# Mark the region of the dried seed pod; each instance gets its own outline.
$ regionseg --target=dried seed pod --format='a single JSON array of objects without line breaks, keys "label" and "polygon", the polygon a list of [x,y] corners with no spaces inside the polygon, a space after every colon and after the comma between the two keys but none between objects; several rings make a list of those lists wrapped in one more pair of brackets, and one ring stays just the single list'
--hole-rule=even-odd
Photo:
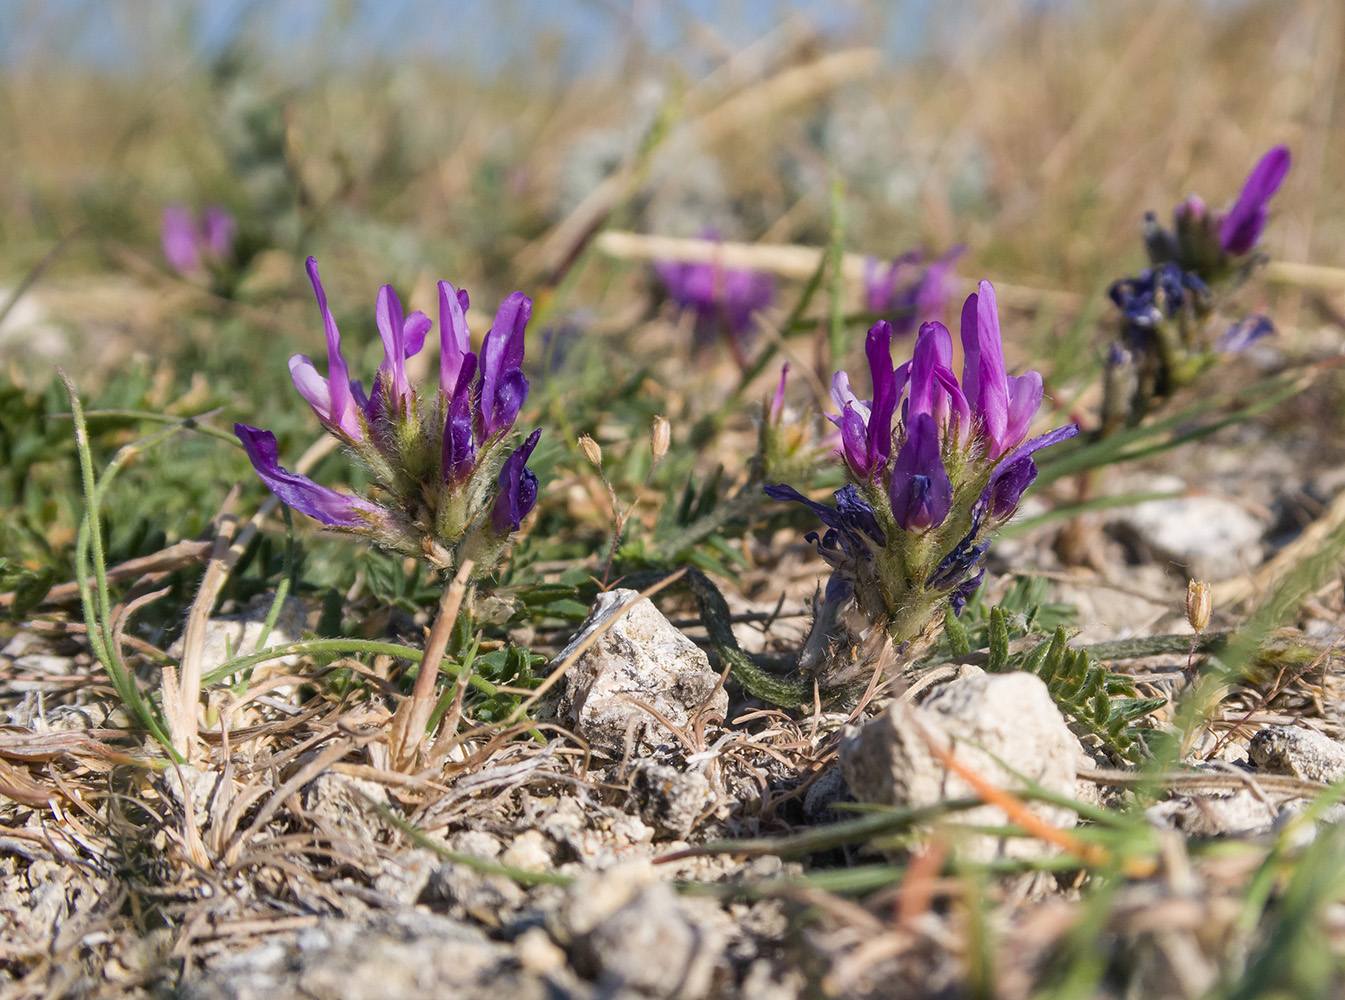
[{"label": "dried seed pod", "polygon": [[653,461],[658,462],[669,451],[671,435],[670,423],[665,416],[659,415],[654,418],[651,433],[651,446]]},{"label": "dried seed pod", "polygon": [[585,458],[596,468],[601,468],[603,455],[602,454],[602,449],[594,439],[588,435],[582,435],[578,441],[579,446]]},{"label": "dried seed pod", "polygon": [[1191,626],[1197,633],[1201,632],[1209,625],[1212,609],[1212,598],[1211,587],[1207,582],[1191,580],[1188,584],[1185,607],[1187,619]]}]

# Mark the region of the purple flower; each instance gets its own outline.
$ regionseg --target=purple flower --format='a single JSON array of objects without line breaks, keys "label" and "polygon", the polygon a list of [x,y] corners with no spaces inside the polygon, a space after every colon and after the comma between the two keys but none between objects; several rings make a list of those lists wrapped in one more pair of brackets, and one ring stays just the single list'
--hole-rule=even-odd
[{"label": "purple flower", "polygon": [[1268,203],[1282,183],[1290,167],[1291,157],[1287,146],[1277,145],[1264,154],[1250,173],[1235,203],[1221,221],[1219,236],[1220,247],[1228,254],[1238,256],[1248,253],[1256,244],[1268,220]]},{"label": "purple flower", "polygon": [[376,307],[376,324],[384,345],[384,360],[377,374],[370,409],[372,416],[385,412],[393,419],[406,419],[411,415],[415,399],[415,392],[407,378],[405,360],[419,352],[433,323],[424,313],[417,311],[404,318],[400,301],[391,285],[384,285],[379,292]]},{"label": "purple flower", "polygon": [[1037,451],[1072,438],[1078,434],[1078,424],[1070,424],[1046,433],[1023,443],[997,466],[981,497],[981,504],[985,506],[993,520],[1000,521],[1008,519],[1015,511],[1023,493],[1037,477],[1038,470],[1031,456]]},{"label": "purple flower", "polygon": [[949,513],[952,497],[951,483],[941,458],[937,425],[929,413],[918,413],[907,421],[907,437],[893,465],[890,492],[892,511],[898,525],[906,531],[918,531],[941,525]]},{"label": "purple flower", "polygon": [[306,266],[324,323],[328,352],[328,376],[319,375],[311,359],[299,354],[289,360],[293,382],[329,431],[346,443],[379,483],[379,504],[335,493],[278,467],[274,436],[239,424],[237,430],[261,479],[286,503],[326,524],[361,531],[393,551],[429,558],[438,569],[453,570],[463,550],[502,556],[506,548],[498,537],[484,550],[459,543],[481,529],[500,537],[515,529],[536,503],[539,482],[525,464],[541,432],[507,455],[508,438],[529,388],[522,371],[525,330],[533,303],[517,292],[503,302],[479,355],[473,352],[466,320],[467,294],[442,281],[439,285],[441,360],[438,405],[424,401],[407,374],[406,360],[420,352],[433,323],[420,311],[407,315],[391,285],[380,288],[374,313],[384,351],[370,398],[350,376],[338,330],[313,258]]},{"label": "purple flower", "polygon": [[521,369],[524,351],[524,331],[531,314],[532,300],[519,292],[514,292],[501,304],[492,326],[483,343],[480,360],[481,378],[477,399],[477,422],[481,442],[510,430],[527,395],[529,384]]},{"label": "purple flower", "polygon": [[371,529],[387,522],[388,514],[376,505],[359,497],[349,496],[319,485],[307,477],[287,471],[278,464],[278,445],[273,433],[236,422],[234,429],[258,475],[272,492],[285,504],[331,527]]},{"label": "purple flower", "polygon": [[1236,322],[1220,337],[1215,346],[1215,350],[1221,353],[1238,353],[1245,350],[1258,340],[1275,332],[1274,326],[1270,319],[1261,314],[1251,314]]},{"label": "purple flower", "polygon": [[[440,393],[452,393],[459,382],[459,373],[471,349],[470,335],[465,315],[469,307],[469,296],[465,290],[456,290],[449,282],[438,282],[441,350],[440,355]],[[476,360],[472,354],[473,369]]]},{"label": "purple flower", "polygon": [[201,219],[197,220],[189,209],[181,205],[171,205],[164,209],[161,226],[161,240],[164,256],[175,271],[185,276],[199,275],[210,265],[224,264],[231,256],[237,231],[236,220],[223,207],[213,205],[206,208]]},{"label": "purple flower", "polygon": [[351,444],[365,440],[365,424],[368,402],[359,383],[350,381],[348,366],[341,352],[339,331],[329,307],[326,294],[321,283],[315,259],[310,256],[306,262],[306,268],[318,302],[323,321],[328,351],[328,378],[320,377],[311,358],[298,353],[290,358],[289,367],[293,383],[326,428]]},{"label": "purple flower", "polygon": [[864,267],[864,300],[868,312],[881,314],[892,312],[893,333],[900,336],[910,333],[921,320],[942,319],[953,291],[953,272],[956,262],[966,249],[959,244],[921,269],[925,257],[921,250],[912,251],[895,259],[883,269],[875,257],[866,257]]},{"label": "purple flower", "polygon": [[1021,444],[1042,399],[1043,388],[1040,373],[1030,371],[1019,377],[1010,377],[1006,371],[995,293],[990,281],[981,281],[977,292],[968,297],[962,311],[961,338],[965,355],[962,388],[973,412],[979,420],[981,434],[986,443],[988,458],[995,461]]},{"label": "purple flower", "polygon": [[[775,282],[772,273],[736,268],[726,268],[715,262],[660,261],[655,263],[655,270],[673,302],[681,309],[694,309],[700,326],[709,327],[720,325],[736,338],[742,338],[752,330],[754,313],[769,307],[774,300]],[[718,241],[718,234],[711,230],[701,233],[701,239]]]},{"label": "purple flower", "polygon": [[[875,256],[865,256],[863,279],[864,299],[867,310],[872,313],[882,313],[904,304],[899,294],[907,291],[907,286],[899,286],[898,280],[906,270],[916,270],[924,259],[923,251],[913,250],[894,259],[883,269]],[[909,287],[917,287],[919,281],[912,283]],[[899,323],[907,318],[902,317]]]},{"label": "purple flower", "polygon": [[492,511],[491,522],[496,533],[502,535],[518,530],[522,521],[534,507],[538,492],[538,478],[525,465],[538,441],[541,431],[537,428],[521,446],[510,454],[501,469],[498,479],[499,492]]}]

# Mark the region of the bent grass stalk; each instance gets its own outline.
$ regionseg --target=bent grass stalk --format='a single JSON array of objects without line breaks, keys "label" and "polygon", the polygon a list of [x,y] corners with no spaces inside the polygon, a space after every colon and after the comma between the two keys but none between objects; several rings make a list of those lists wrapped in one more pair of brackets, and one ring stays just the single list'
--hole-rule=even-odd
[{"label": "bent grass stalk", "polygon": [[[115,474],[133,454],[175,433],[180,425],[159,432],[138,445],[129,445],[120,450],[105,470],[101,481],[95,474],[86,421],[77,389],[66,372],[58,367],[57,372],[67,391],[71,405],[85,501],[85,509],[76,540],[75,571],[91,650],[107,672],[115,691],[128,711],[179,763],[183,762],[152,704],[141,692],[134,677],[121,659],[120,651],[112,640],[114,633],[111,618],[111,603],[99,513],[105,490]],[[90,585],[90,567],[95,581]]]}]

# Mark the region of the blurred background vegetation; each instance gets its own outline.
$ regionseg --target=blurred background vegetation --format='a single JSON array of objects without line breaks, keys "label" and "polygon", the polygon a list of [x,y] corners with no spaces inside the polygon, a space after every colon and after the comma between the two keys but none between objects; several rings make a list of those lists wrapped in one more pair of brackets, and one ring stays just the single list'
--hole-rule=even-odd
[{"label": "blurred background vegetation", "polygon": [[[537,299],[528,363],[550,430],[536,458],[542,477],[582,431],[611,446],[666,411],[680,440],[723,391],[714,374],[728,358],[692,370],[647,263],[594,251],[601,229],[688,237],[712,226],[730,241],[825,247],[841,189],[847,250],[889,258],[919,246],[934,254],[965,243],[958,274],[1003,285],[1011,363],[1036,365],[1058,386],[1097,373],[1107,283],[1142,266],[1141,217],[1195,190],[1224,205],[1261,151],[1283,141],[1296,158],[1264,245],[1277,261],[1343,264],[1339,80],[1345,13],[1335,2],[1008,3],[988,0],[873,2],[484,2],[263,0],[228,2],[15,0],[0,7],[0,354],[4,367],[0,544],[19,562],[61,561],[71,541],[78,502],[69,434],[48,415],[66,409],[49,388],[53,363],[70,369],[95,409],[201,414],[273,427],[292,462],[318,430],[287,379],[286,356],[322,353],[320,329],[301,263],[316,255],[355,370],[372,371],[380,354],[371,304],[385,281],[432,315],[436,279],[470,289],[478,338],[500,298],[519,287]],[[162,446],[114,487],[113,559],[199,532],[235,480],[261,495],[240,454],[215,439],[187,434]],[[241,227],[233,258],[206,278],[175,275],[159,247],[159,221],[168,204],[227,207]],[[1338,316],[1335,293],[1271,284],[1247,307],[1271,313],[1289,338],[1303,319]],[[133,417],[94,416],[104,456],[146,431]],[[328,484],[353,475],[338,455],[313,473]],[[803,337],[795,351],[822,373],[825,359]],[[804,275],[786,275],[781,300],[795,302]]]}]

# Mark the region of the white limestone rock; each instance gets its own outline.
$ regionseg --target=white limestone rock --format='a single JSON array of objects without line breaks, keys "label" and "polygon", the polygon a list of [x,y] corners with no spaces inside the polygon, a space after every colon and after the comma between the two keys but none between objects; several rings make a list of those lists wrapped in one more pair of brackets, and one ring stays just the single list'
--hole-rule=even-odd
[{"label": "white limestone rock", "polygon": [[[654,711],[678,728],[688,726],[699,712],[708,711],[724,715],[729,701],[705,653],[669,623],[648,599],[640,599],[605,630],[567,670],[557,714],[597,751],[617,759],[625,755],[628,747],[637,755],[649,754],[661,746],[680,746],[677,737],[655,716]],[[619,613],[622,606],[639,596],[633,590],[613,590],[601,594],[578,634],[554,662],[561,665],[587,639]]]},{"label": "white limestone rock", "polygon": [[[861,726],[846,727],[840,750],[841,767],[849,787],[858,800],[886,805],[919,807],[960,798],[977,797],[973,788],[932,754],[929,740],[944,748],[954,746],[956,760],[990,782],[1013,791],[1024,784],[997,761],[1059,795],[1073,796],[1082,750],[1039,677],[1028,673],[987,674],[979,672],[965,674],[937,691],[918,707],[895,701],[884,714]],[[1036,858],[1053,853],[1054,847],[1036,839],[969,833],[955,847],[967,859]],[[984,805],[949,817],[950,826],[1007,826],[1011,821],[999,807]],[[1074,826],[1077,816],[1070,809],[1032,802],[1029,809],[1045,822],[1060,829]]]}]

